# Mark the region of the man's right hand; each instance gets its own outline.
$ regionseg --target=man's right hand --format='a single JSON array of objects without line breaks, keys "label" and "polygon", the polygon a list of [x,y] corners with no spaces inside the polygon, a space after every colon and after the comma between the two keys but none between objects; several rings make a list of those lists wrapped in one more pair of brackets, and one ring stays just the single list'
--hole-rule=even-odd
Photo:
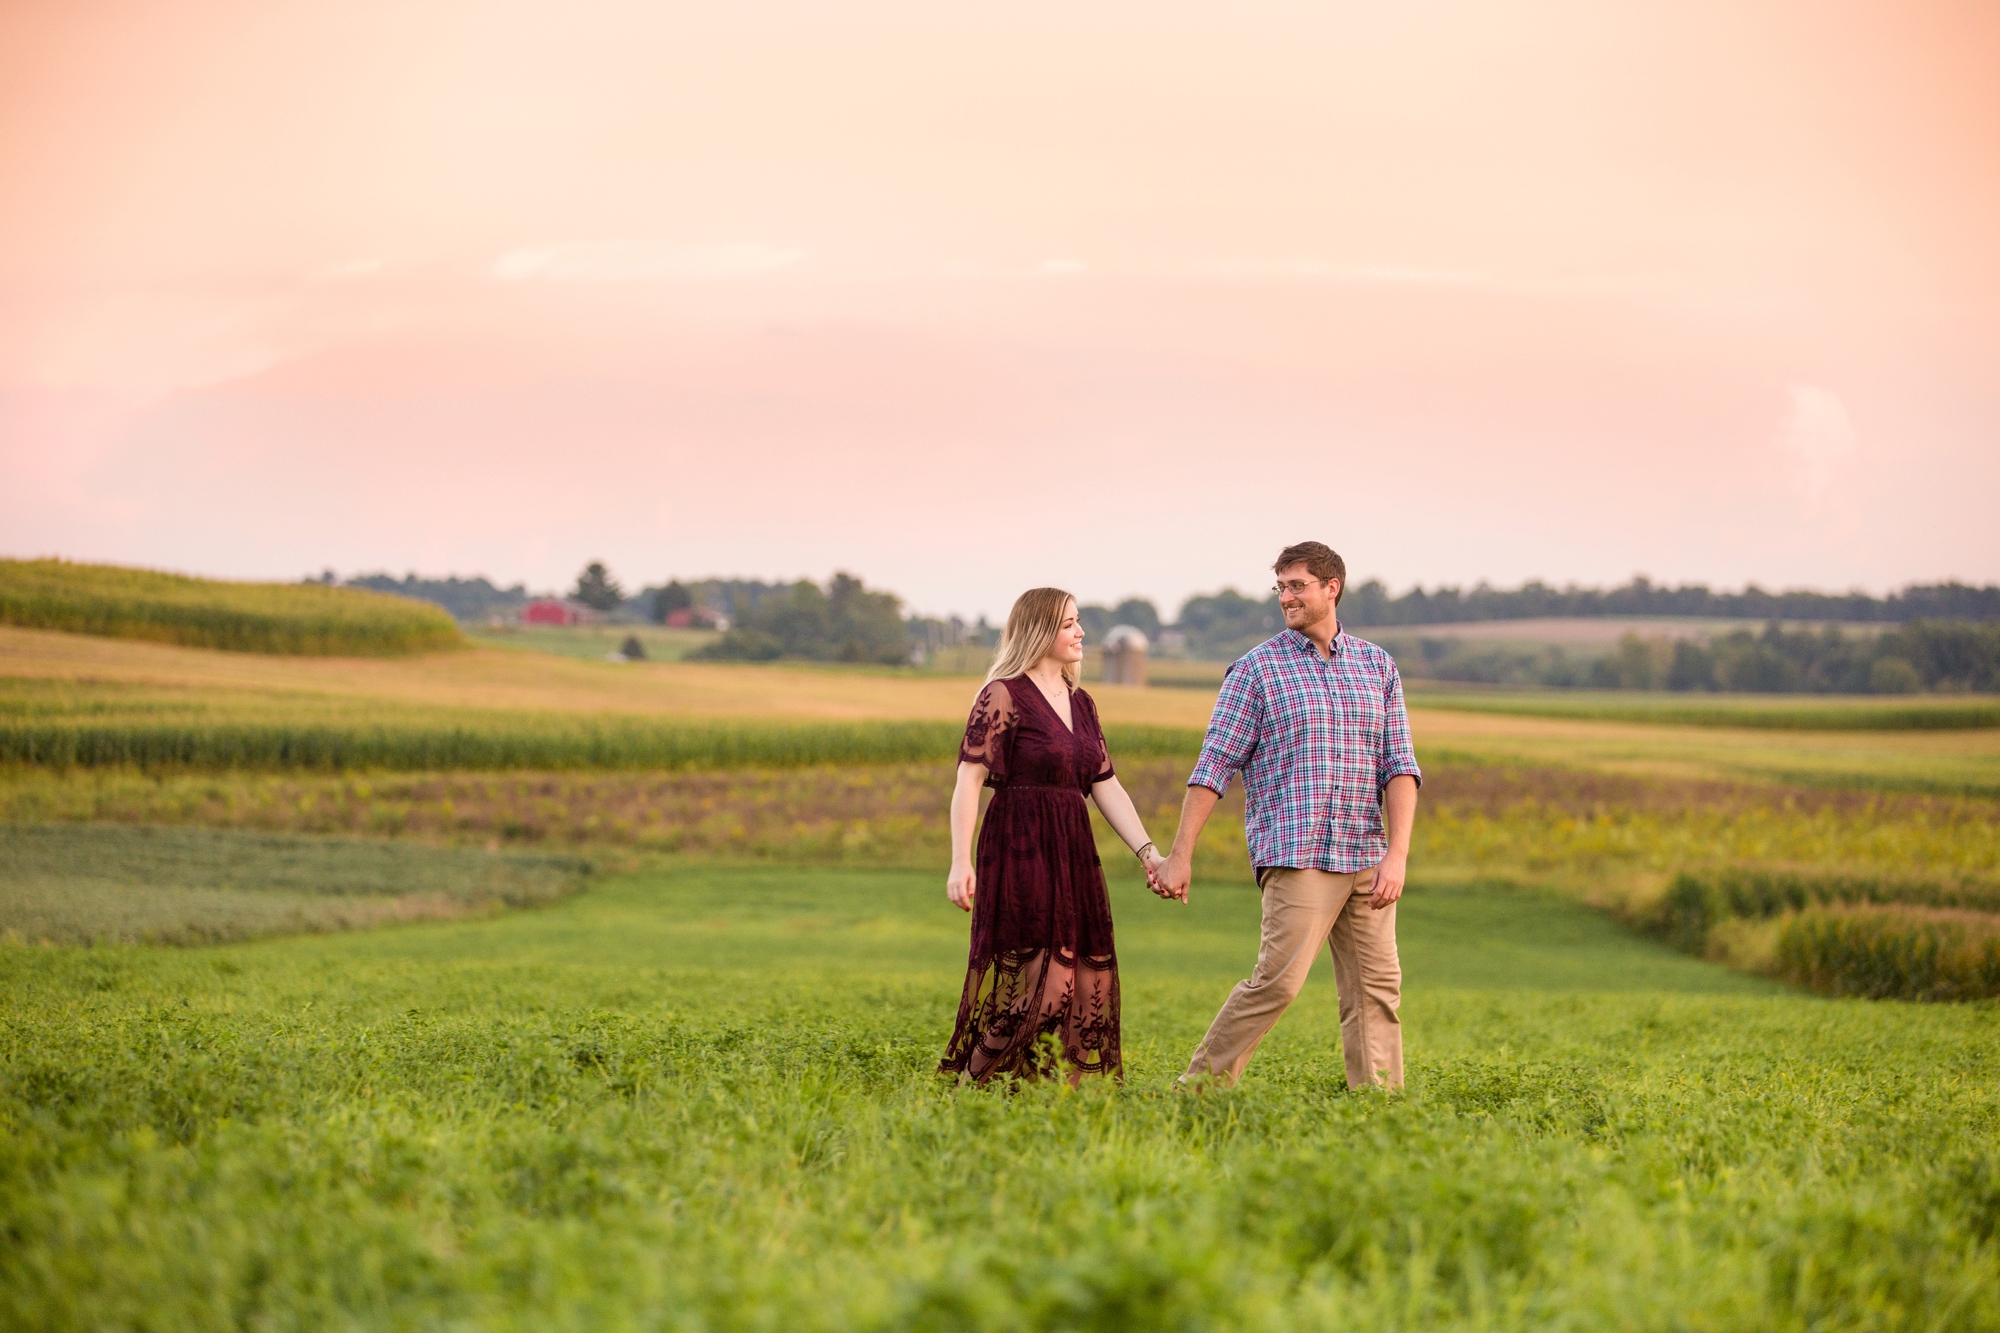
[{"label": "man's right hand", "polygon": [[1155,890],[1161,897],[1187,902],[1191,879],[1191,857],[1177,849],[1161,866]]}]

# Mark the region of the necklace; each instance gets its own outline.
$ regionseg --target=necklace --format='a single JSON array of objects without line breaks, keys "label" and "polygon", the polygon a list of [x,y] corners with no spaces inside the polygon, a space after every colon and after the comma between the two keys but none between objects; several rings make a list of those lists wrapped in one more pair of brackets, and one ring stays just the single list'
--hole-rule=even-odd
[{"label": "necklace", "polygon": [[1069,701],[1070,692],[1066,682],[1059,677],[1061,688],[1061,694],[1052,693],[1039,678],[1030,674],[1029,679],[1033,682],[1050,709],[1064,725],[1065,730],[1073,730],[1074,725],[1073,720],[1066,716],[1065,708]]}]

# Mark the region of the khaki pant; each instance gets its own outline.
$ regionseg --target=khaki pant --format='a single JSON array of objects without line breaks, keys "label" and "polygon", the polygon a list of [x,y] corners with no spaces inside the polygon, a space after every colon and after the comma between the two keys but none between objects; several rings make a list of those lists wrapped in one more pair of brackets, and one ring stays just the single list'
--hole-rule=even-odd
[{"label": "khaki pant", "polygon": [[1395,903],[1378,911],[1369,907],[1375,869],[1345,874],[1273,867],[1262,875],[1263,912],[1260,949],[1253,976],[1235,986],[1194,1053],[1184,1080],[1215,1074],[1234,1084],[1240,1077],[1259,1043],[1302,989],[1322,941],[1329,945],[1334,965],[1347,1078],[1350,1089],[1374,1083],[1403,1086],[1402,1043],[1398,1013],[1401,976],[1395,938]]}]

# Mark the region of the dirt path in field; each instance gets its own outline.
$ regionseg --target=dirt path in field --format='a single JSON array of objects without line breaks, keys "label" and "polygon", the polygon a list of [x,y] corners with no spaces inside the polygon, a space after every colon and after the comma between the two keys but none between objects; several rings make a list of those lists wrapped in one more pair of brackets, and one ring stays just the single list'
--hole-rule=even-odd
[{"label": "dirt path in field", "polygon": [[[964,718],[980,683],[974,678],[929,676],[886,669],[680,662],[615,664],[483,647],[404,659],[281,657],[195,649],[0,626],[0,678],[89,686],[147,687],[197,699],[212,708],[312,695],[327,701],[507,710],[784,719],[856,720],[879,719],[956,720]],[[1213,698],[1200,691],[1096,686],[1092,691],[1107,722],[1203,727]]]}]

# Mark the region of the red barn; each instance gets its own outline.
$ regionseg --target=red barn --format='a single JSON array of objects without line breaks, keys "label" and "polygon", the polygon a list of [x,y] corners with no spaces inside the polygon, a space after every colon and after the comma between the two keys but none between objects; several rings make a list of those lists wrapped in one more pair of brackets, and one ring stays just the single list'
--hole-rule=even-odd
[{"label": "red barn", "polygon": [[528,603],[521,615],[522,624],[532,626],[574,626],[597,622],[601,618],[600,614],[589,608],[575,602],[544,597]]},{"label": "red barn", "polygon": [[729,626],[728,619],[702,605],[677,609],[669,613],[665,623],[670,627],[726,630]]}]

